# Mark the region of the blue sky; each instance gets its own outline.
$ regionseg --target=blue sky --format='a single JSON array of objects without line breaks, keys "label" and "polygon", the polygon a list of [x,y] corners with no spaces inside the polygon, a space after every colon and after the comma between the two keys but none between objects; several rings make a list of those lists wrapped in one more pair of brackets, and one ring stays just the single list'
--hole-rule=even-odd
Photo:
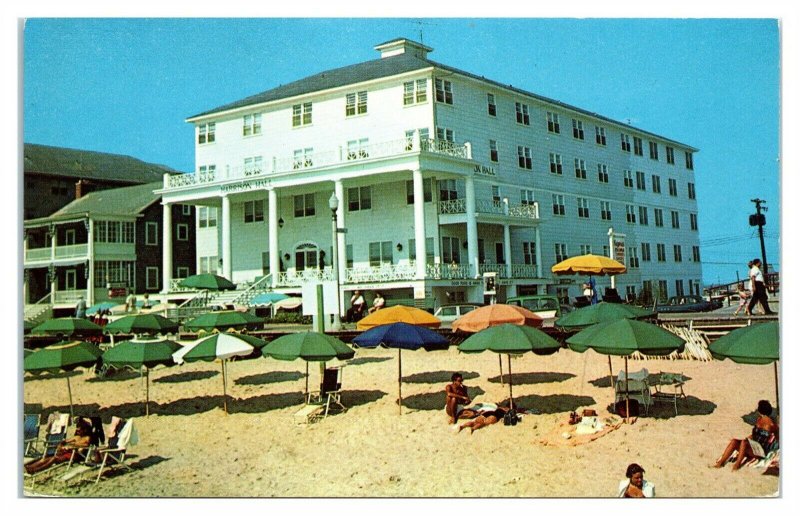
[{"label": "blue sky", "polygon": [[779,195],[780,51],[778,21],[767,19],[531,19],[516,18],[410,19],[49,19],[27,19],[23,34],[23,135],[26,142],[125,154],[185,171],[193,170],[193,129],[184,119],[200,112],[324,70],[377,58],[373,45],[399,36],[419,40],[434,48],[433,60],[587,109],[699,148],[695,164],[704,282],[731,281],[746,276],[745,262],[761,254],[756,230],[748,225],[747,217],[754,209],[752,197],[767,200],[767,257],[778,269]]}]

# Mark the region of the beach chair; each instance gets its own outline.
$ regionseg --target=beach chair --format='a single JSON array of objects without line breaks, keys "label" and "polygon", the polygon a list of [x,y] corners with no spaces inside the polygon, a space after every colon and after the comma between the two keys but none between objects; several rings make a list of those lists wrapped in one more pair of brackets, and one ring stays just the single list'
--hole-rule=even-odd
[{"label": "beach chair", "polygon": [[[41,442],[42,448],[42,452],[35,456],[25,456],[23,463],[27,464],[33,460],[55,456],[58,449],[59,444],[66,439],[69,422],[69,414],[64,414],[56,412],[49,415],[44,439],[36,442]],[[23,480],[29,480],[33,486],[39,478],[50,475],[58,464],[35,473],[28,473],[23,470]],[[31,447],[34,447],[32,442]]]},{"label": "beach chair", "polygon": [[[115,435],[113,428],[109,433],[108,445],[104,447],[99,447],[89,452],[85,461],[71,471],[62,476],[61,480],[65,482],[77,477],[81,478],[88,473],[97,470],[97,475],[95,479],[95,484],[99,482],[104,472],[116,469],[122,469],[133,470],[127,462],[127,448],[138,443],[138,433],[135,427],[133,417],[124,422],[120,430]],[[115,425],[112,420],[112,427]]]},{"label": "beach chair", "polygon": [[347,410],[341,401],[342,387],[342,378],[343,366],[328,367],[323,371],[322,380],[319,391],[315,391],[309,392],[308,397],[306,401],[307,405],[325,406],[323,418],[327,416],[330,412],[332,407],[343,412]]},{"label": "beach chair", "polygon": [[41,455],[36,449],[35,444],[39,441],[40,419],[41,419],[40,414],[24,414],[23,421],[24,436],[23,447],[23,457],[35,457]]},{"label": "beach chair", "polygon": [[648,382],[649,373],[646,368],[642,370],[628,373],[627,386],[627,391],[624,371],[620,371],[615,383],[615,403],[626,400],[626,394],[629,399],[637,401],[640,407],[644,407],[645,414],[649,413],[649,408],[653,403]]},{"label": "beach chair", "polygon": [[[656,402],[662,401],[673,404],[675,415],[678,416],[677,400],[680,398],[686,398],[683,388],[686,380],[682,373],[673,373],[659,372],[659,382],[655,386],[655,391],[651,393],[652,400]],[[668,390],[671,386],[672,390]]]}]

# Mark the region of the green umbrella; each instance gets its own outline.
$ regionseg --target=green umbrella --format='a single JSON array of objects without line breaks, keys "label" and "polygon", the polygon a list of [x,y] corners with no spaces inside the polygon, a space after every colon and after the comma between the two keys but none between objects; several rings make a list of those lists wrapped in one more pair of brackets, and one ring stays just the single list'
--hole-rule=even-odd
[{"label": "green umbrella", "polygon": [[538,355],[548,355],[557,352],[561,346],[559,342],[540,330],[532,327],[509,324],[490,327],[475,334],[463,341],[458,347],[459,351],[467,353],[479,353],[487,350],[508,355],[508,369],[510,400],[511,407],[514,408],[513,397],[513,380],[511,368],[511,354],[518,354],[526,352],[533,352]]},{"label": "green umbrella", "polygon": [[308,362],[326,362],[333,359],[346,360],[354,357],[355,353],[351,348],[337,338],[321,333],[308,331],[289,334],[278,338],[264,346],[261,351],[264,356],[286,361],[292,361],[298,359],[306,360],[306,393],[308,393]]},{"label": "green umbrella", "polygon": [[[683,352],[685,341],[676,335],[653,324],[631,319],[621,319],[615,321],[600,323],[587,328],[567,339],[567,344],[573,351],[584,352],[588,349],[593,349],[599,353],[609,355],[624,356],[625,364],[626,392],[627,394],[628,356],[637,351],[647,356],[661,356],[668,355],[674,351]],[[628,404],[629,400],[626,394],[626,415],[629,414]]]},{"label": "green umbrella", "polygon": [[[83,341],[75,341],[71,342],[63,342],[40,349],[30,354],[24,358],[24,370],[34,374],[38,374],[46,372],[55,374],[61,371],[71,371],[79,367],[90,367],[96,365],[102,353],[96,345]],[[70,379],[67,375],[67,381],[70,406],[70,415],[73,416],[73,408]]]},{"label": "green umbrella", "polygon": [[762,365],[774,363],[776,395],[776,405],[779,406],[778,381],[778,370],[777,363],[780,358],[780,352],[779,348],[780,334],[779,323],[775,321],[758,323],[734,330],[709,345],[709,350],[714,358],[721,360],[729,358],[736,363]]},{"label": "green umbrella", "polygon": [[32,333],[36,334],[57,335],[62,335],[67,338],[71,338],[79,336],[89,336],[102,335],[103,328],[86,319],[69,317],[63,318],[56,318],[48,320],[32,329]]},{"label": "green umbrella", "polygon": [[136,369],[145,368],[146,384],[146,415],[149,415],[149,370],[157,365],[174,365],[173,354],[182,347],[169,339],[142,339],[125,341],[106,351],[102,357],[103,362],[113,367],[118,368],[128,366]]},{"label": "green umbrella", "polygon": [[217,291],[222,290],[234,290],[237,286],[227,279],[223,277],[207,273],[190,276],[180,281],[179,286],[187,288],[193,288],[205,290],[213,290]]},{"label": "green umbrella", "polygon": [[180,325],[176,322],[156,314],[139,314],[137,315],[128,315],[111,322],[104,327],[104,330],[109,333],[140,334],[146,333],[150,334],[155,333],[159,333],[163,334],[170,333],[177,333]]},{"label": "green umbrella", "polygon": [[221,330],[232,328],[240,329],[246,327],[258,325],[263,325],[264,319],[245,312],[229,311],[220,311],[218,312],[210,312],[184,323],[184,328],[192,331],[205,330],[209,331],[214,329]]}]

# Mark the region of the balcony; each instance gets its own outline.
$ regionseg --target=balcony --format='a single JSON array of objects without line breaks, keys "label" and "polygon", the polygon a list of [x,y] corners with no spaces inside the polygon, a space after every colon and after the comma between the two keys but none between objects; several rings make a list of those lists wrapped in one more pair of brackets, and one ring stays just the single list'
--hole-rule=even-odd
[{"label": "balcony", "polygon": [[[66,260],[78,258],[86,258],[88,253],[88,244],[77,244],[73,245],[56,246],[55,251],[55,260]],[[49,246],[41,248],[27,249],[25,255],[24,259],[26,263],[37,262],[51,262],[52,250]]]},{"label": "balcony", "polygon": [[166,189],[212,184],[224,181],[259,178],[277,174],[311,170],[335,166],[345,166],[350,164],[379,161],[383,159],[410,156],[419,153],[451,157],[461,159],[471,159],[471,148],[469,144],[460,145],[444,140],[425,139],[421,140],[411,139],[401,139],[384,142],[380,142],[351,148],[340,146],[336,149],[327,150],[289,157],[265,159],[261,166],[225,166],[210,172],[169,175]]},{"label": "balcony", "polygon": [[[475,210],[477,215],[483,214],[500,218],[508,218],[528,221],[539,220],[539,215],[538,202],[527,204],[509,205],[506,209],[506,204],[501,201],[497,201],[482,199],[476,199],[475,206]],[[438,202],[439,213],[443,215],[457,215],[466,214],[466,199],[461,198]]]}]

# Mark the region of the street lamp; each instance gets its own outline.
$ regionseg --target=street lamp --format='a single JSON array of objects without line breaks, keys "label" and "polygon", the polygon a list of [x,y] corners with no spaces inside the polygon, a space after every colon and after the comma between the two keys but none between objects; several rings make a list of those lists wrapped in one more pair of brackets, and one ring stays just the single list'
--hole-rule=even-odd
[{"label": "street lamp", "polygon": [[332,243],[333,255],[331,261],[333,270],[333,274],[336,288],[336,311],[333,322],[333,326],[336,330],[340,328],[340,317],[341,313],[340,306],[340,290],[338,264],[338,238],[337,215],[339,205],[339,201],[334,191],[329,200],[329,205],[332,215]]}]

